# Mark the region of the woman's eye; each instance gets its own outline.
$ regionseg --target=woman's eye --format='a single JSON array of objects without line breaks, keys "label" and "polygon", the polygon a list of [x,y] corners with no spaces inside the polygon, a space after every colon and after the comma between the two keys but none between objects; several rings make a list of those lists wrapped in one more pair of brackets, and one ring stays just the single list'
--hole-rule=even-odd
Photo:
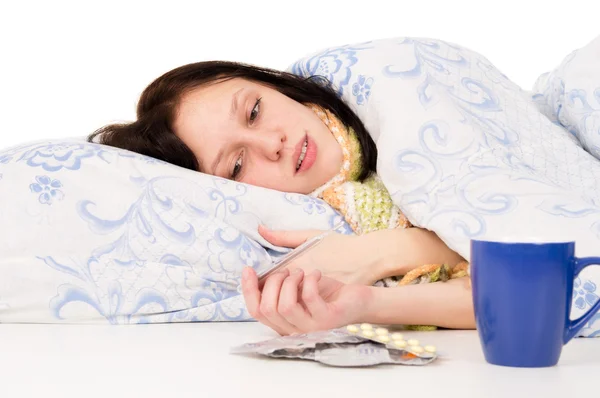
[{"label": "woman's eye", "polygon": [[249,117],[250,122],[254,122],[254,120],[258,117],[260,110],[260,104],[261,98],[258,98],[250,114],[250,119]]},{"label": "woman's eye", "polygon": [[231,179],[233,179],[235,180],[241,171],[243,162],[242,155],[240,155],[237,159],[231,174]]}]

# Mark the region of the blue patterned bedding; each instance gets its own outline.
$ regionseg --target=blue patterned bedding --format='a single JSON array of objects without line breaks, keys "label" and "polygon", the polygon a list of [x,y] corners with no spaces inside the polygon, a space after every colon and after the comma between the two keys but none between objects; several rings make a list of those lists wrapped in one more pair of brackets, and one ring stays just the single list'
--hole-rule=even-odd
[{"label": "blue patterned bedding", "polygon": [[[248,264],[260,271],[286,250],[268,245],[255,231],[260,221],[276,229],[332,228],[342,218],[323,202],[306,196],[277,192],[196,173],[129,152],[76,140],[56,140],[26,144],[0,152],[0,221],[4,227],[0,237],[0,322],[136,323],[250,320],[237,289],[241,269]],[[597,128],[600,80],[592,74],[575,86],[568,71],[580,64],[572,53],[569,63],[541,76],[532,92],[521,90],[481,55],[451,43],[431,39],[395,38],[327,49],[298,60],[289,69],[296,74],[327,76],[365,123],[379,147],[378,171],[396,202],[413,224],[435,231],[448,245],[469,259],[468,244],[470,238],[519,239],[576,239],[578,255],[599,255],[600,227],[600,162],[593,157]],[[597,301],[596,285],[600,282],[600,271],[587,271],[577,279],[573,299],[574,317]],[[600,335],[600,315],[581,331],[586,336]],[[587,63],[600,45],[597,40],[579,52]]]},{"label": "blue patterned bedding", "polygon": [[0,221],[3,226],[0,236],[0,322],[135,323],[250,320],[237,289],[241,271],[246,264],[261,272],[271,264],[272,259],[287,250],[271,246],[255,232],[260,221],[276,229],[312,228],[329,229],[343,219],[322,201],[300,195],[283,193],[237,183],[187,170],[130,152],[77,140],[58,140],[32,143],[0,152]]},{"label": "blue patterned bedding", "polygon": [[[395,202],[414,225],[434,231],[453,249],[469,260],[469,242],[472,238],[514,241],[576,241],[578,256],[600,256],[600,162],[597,158],[600,139],[600,37],[569,56],[561,66],[539,78],[533,93],[525,91],[513,83],[480,54],[452,43],[422,38],[401,38],[381,40],[327,49],[305,57],[288,69],[302,76],[323,75],[333,82],[342,98],[354,108],[376,141],[378,149],[378,172]],[[598,300],[596,287],[600,282],[600,267],[586,269],[575,282],[572,317],[577,317]],[[580,333],[591,336],[600,334],[600,313]]]}]

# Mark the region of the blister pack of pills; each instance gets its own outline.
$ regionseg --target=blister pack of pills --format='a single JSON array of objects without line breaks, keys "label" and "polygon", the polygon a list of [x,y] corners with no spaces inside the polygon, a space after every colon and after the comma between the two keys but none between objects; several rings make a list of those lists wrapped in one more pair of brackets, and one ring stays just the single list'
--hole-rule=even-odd
[{"label": "blister pack of pills", "polygon": [[433,345],[422,347],[418,340],[405,340],[403,335],[399,333],[390,333],[387,329],[367,324],[360,324],[336,329],[296,335],[284,336],[256,343],[245,344],[231,349],[232,354],[256,354],[276,358],[290,358],[310,360],[332,366],[345,367],[352,367],[373,366],[381,364],[420,365],[426,365],[437,358],[436,349]]}]

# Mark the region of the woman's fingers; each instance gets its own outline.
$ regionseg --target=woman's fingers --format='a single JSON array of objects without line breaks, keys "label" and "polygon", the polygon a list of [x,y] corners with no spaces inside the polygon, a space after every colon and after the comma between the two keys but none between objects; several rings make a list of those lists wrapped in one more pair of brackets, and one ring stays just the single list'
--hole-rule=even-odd
[{"label": "woman's fingers", "polygon": [[302,299],[312,318],[319,320],[323,320],[327,319],[328,313],[328,308],[327,304],[320,295],[318,284],[321,277],[320,271],[316,270],[305,277],[302,289]]},{"label": "woman's fingers", "polygon": [[259,310],[261,294],[258,288],[258,279],[256,274],[254,270],[250,267],[244,267],[242,274],[242,291],[246,305],[248,311],[253,318],[259,320],[261,314]]},{"label": "woman's fingers", "polygon": [[258,279],[253,269],[245,269],[242,283],[244,296],[248,310],[254,318],[283,335],[314,330],[316,325],[320,327],[329,322],[330,312],[329,306],[322,296],[319,287],[322,276],[321,272],[317,270],[306,276],[301,268],[292,273],[286,269],[279,271],[268,277],[261,291],[258,285]]},{"label": "woman's fingers", "polygon": [[253,318],[271,328],[280,334],[284,334],[286,332],[270,322],[260,311],[261,299],[261,292],[258,287],[258,278],[254,270],[250,267],[245,267],[242,274],[242,291],[246,305],[248,311]]},{"label": "woman's fingers", "polygon": [[303,331],[309,330],[312,324],[312,320],[309,314],[298,300],[300,285],[304,278],[304,273],[302,269],[296,269],[284,281],[282,287],[279,300],[278,312],[291,324]]},{"label": "woman's fingers", "polygon": [[320,230],[302,230],[296,231],[292,230],[288,231],[274,231],[269,229],[262,225],[260,225],[258,229],[259,234],[266,240],[275,246],[295,248],[303,243],[307,240],[324,232]]},{"label": "woman's fingers", "polygon": [[268,277],[263,287],[261,301],[259,309],[263,316],[272,324],[276,326],[279,330],[283,330],[287,334],[294,333],[296,330],[295,326],[289,323],[278,311],[280,294],[284,280],[290,275],[289,270],[283,269]]}]

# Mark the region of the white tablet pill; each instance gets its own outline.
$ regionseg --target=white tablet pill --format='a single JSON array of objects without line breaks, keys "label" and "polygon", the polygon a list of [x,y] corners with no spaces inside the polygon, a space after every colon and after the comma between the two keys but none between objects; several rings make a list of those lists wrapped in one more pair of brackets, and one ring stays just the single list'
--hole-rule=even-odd
[{"label": "white tablet pill", "polygon": [[367,323],[362,323],[364,324],[361,324],[360,328],[363,330],[372,330],[373,328],[371,324]]},{"label": "white tablet pill", "polygon": [[356,333],[360,330],[359,329],[356,325],[349,325],[348,324],[347,329],[350,333]]},{"label": "white tablet pill", "polygon": [[382,336],[378,336],[377,339],[382,342],[385,343],[389,342],[390,340],[389,336],[385,335],[380,335]]},{"label": "white tablet pill", "polygon": [[363,330],[362,335],[365,337],[369,337],[369,338],[374,336],[374,332],[371,330]]},{"label": "white tablet pill", "polygon": [[388,335],[388,330],[385,328],[377,328],[375,331],[375,333],[379,336]]},{"label": "white tablet pill", "polygon": [[419,345],[419,341],[415,339],[409,339],[408,341],[408,345],[413,346],[417,346]]},{"label": "white tablet pill", "polygon": [[416,345],[418,346],[415,346],[411,347],[411,351],[418,354],[423,353],[424,351],[423,347]]},{"label": "white tablet pill", "polygon": [[392,339],[395,340],[403,340],[403,335],[400,333],[392,333],[391,336]]},{"label": "white tablet pill", "polygon": [[429,345],[425,346],[425,351],[431,353],[435,353],[436,351],[436,347],[432,345]]},{"label": "white tablet pill", "polygon": [[395,340],[394,343],[395,346],[399,348],[405,348],[407,346],[407,342],[404,340]]}]

